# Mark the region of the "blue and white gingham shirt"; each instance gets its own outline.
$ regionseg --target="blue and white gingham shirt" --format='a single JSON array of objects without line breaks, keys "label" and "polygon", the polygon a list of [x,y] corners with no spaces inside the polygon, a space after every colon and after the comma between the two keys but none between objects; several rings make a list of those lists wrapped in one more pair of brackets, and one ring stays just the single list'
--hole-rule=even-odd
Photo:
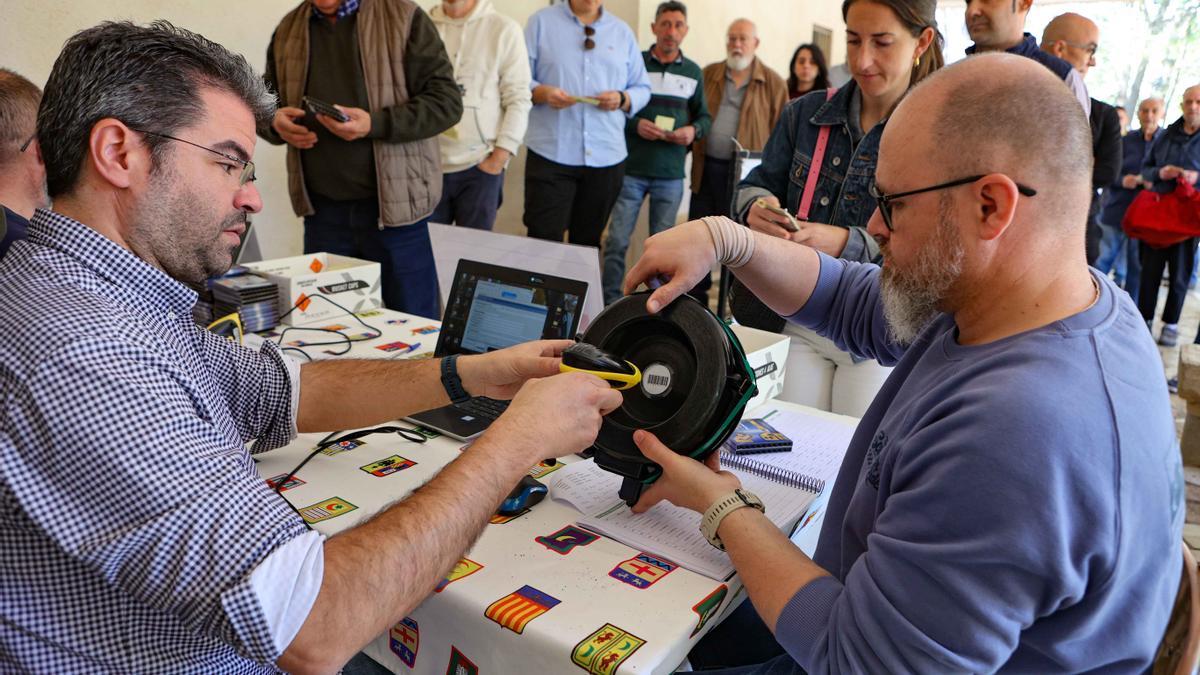
[{"label": "blue and white gingham shirt", "polygon": [[[194,326],[190,315],[197,294],[86,226],[56,213],[37,211],[25,241],[15,244],[0,264],[0,596],[0,671],[67,672],[273,672],[282,647],[274,628],[283,612],[306,617],[315,591],[307,589],[300,604],[265,593],[260,568],[280,573],[276,552],[293,550],[309,536],[300,518],[258,477],[244,443],[257,437],[260,450],[281,446],[295,435],[296,370],[270,342],[259,353],[233,344]],[[304,582],[285,577],[275,588],[292,589]],[[315,548],[303,545],[310,565]]]}]

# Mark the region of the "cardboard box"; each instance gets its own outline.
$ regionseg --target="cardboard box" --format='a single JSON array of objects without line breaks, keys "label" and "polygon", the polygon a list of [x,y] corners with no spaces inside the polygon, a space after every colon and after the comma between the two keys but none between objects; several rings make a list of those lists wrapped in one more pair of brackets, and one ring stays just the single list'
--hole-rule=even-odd
[{"label": "cardboard box", "polygon": [[746,410],[750,410],[782,394],[787,360],[790,346],[790,336],[770,332],[739,325],[735,323],[730,326],[746,353],[748,363],[755,372],[758,394],[748,402]]},{"label": "cardboard box", "polygon": [[[243,264],[247,268],[275,282],[279,290],[279,310],[281,317],[295,307],[280,323],[289,325],[303,325],[326,320],[351,312],[360,312],[382,307],[381,292],[381,271],[379,263],[326,253],[315,253],[299,256]],[[328,297],[333,302],[329,302],[318,296]],[[335,302],[346,309],[339,308]]]}]

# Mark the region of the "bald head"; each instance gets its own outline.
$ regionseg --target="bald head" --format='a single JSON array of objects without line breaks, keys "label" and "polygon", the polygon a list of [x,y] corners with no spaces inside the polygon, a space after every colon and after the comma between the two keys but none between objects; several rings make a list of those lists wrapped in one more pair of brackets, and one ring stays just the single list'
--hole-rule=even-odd
[{"label": "bald head", "polygon": [[1181,107],[1186,128],[1187,133],[1195,133],[1200,127],[1200,84],[1189,87],[1185,90],[1182,98]]},{"label": "bald head", "polygon": [[[921,179],[937,182],[978,174],[1001,173],[1038,191],[1028,202],[1028,207],[1045,221],[1056,221],[1083,229],[1089,202],[1093,159],[1090,126],[1072,92],[1048,69],[1033,60],[1009,54],[987,54],[969,58],[935,72],[908,94],[885,127],[880,153],[881,173],[929,173]],[[903,158],[909,166],[892,166],[892,159]]]},{"label": "bald head", "polygon": [[1074,13],[1066,13],[1053,18],[1043,32],[1041,43],[1042,50],[1064,59],[1083,75],[1087,74],[1091,66],[1095,64],[1094,57],[1095,51],[1099,44],[1100,34],[1098,26],[1090,19]]},{"label": "bald head", "polygon": [[728,29],[728,33],[734,33],[735,31],[747,34],[753,37],[757,37],[757,28],[754,22],[745,18],[738,18],[731,23]]}]

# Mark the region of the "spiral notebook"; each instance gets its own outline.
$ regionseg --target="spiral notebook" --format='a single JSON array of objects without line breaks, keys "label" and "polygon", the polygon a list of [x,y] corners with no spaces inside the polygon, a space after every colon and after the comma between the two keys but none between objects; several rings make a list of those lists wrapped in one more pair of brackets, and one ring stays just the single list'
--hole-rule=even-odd
[{"label": "spiral notebook", "polygon": [[[622,478],[596,466],[592,460],[571,463],[554,474],[549,486],[551,498],[570,504],[583,515],[577,521],[578,525],[716,580],[725,580],[734,573],[734,567],[727,554],[711,546],[699,531],[700,514],[663,502],[644,514],[634,514],[617,495]],[[737,475],[745,488],[758,495],[766,505],[766,517],[784,532],[790,531],[838,470],[854,428],[834,420],[775,408],[768,404],[747,415],[757,417],[770,416],[772,425],[788,434],[795,441],[792,453],[752,456],[733,456],[742,461],[736,467],[724,453],[721,457],[724,467]],[[812,453],[810,458],[783,459],[798,452]]]}]

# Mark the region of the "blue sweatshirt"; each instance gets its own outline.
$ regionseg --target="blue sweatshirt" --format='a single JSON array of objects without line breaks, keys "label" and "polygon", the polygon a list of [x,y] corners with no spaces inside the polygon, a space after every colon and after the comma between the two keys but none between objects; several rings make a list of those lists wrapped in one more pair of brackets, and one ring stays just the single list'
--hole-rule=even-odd
[{"label": "blue sweatshirt", "polygon": [[1163,635],[1180,578],[1184,502],[1181,463],[1160,357],[1134,304],[1107,279],[1094,273],[1102,292],[1094,307],[1059,322],[985,345],[960,346],[952,317],[939,316],[908,349],[887,340],[879,295],[879,267],[822,256],[819,280],[811,300],[791,319],[829,337],[842,348],[896,367],[856,429],[833,491],[814,561],[832,574],[805,585],[789,602],[776,624],[776,639],[808,673],[843,672],[1141,671],[1147,669]]}]

